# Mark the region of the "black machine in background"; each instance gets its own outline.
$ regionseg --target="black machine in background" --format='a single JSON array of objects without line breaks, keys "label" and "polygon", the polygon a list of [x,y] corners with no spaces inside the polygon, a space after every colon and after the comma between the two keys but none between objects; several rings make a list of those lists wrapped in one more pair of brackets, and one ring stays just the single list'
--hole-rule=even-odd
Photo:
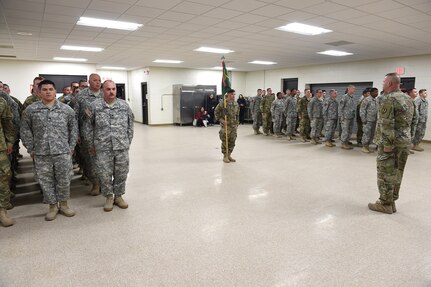
[{"label": "black machine in background", "polygon": [[192,124],[194,117],[197,112],[202,106],[206,108],[206,102],[209,97],[212,93],[218,102],[217,89],[216,85],[186,85],[178,84],[173,86],[173,106],[174,122],[175,124],[184,125]]}]

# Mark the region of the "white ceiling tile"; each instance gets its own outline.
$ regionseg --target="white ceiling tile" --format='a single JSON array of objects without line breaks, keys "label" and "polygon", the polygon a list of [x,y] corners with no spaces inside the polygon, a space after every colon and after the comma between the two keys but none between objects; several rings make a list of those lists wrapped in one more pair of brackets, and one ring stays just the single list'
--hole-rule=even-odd
[{"label": "white ceiling tile", "polygon": [[131,9],[127,10],[127,12],[125,12],[125,15],[134,15],[144,17],[154,18],[157,17],[163,13],[164,13],[164,10],[161,9],[151,8],[140,6],[136,6],[136,5]]},{"label": "white ceiling tile", "polygon": [[232,18],[232,21],[249,24],[255,24],[264,21],[268,20],[270,18],[259,15],[245,14],[243,14],[236,17]]},{"label": "white ceiling tile", "polygon": [[217,7],[227,3],[231,1],[232,0],[189,0],[189,2],[191,2],[203,4],[212,6]]},{"label": "white ceiling tile", "polygon": [[316,17],[316,15],[314,14],[308,13],[301,11],[295,11],[290,13],[278,16],[277,18],[286,21],[286,25],[287,23],[296,22],[300,22]]},{"label": "white ceiling tile", "polygon": [[53,5],[60,5],[68,7],[85,8],[87,7],[92,0],[72,0],[74,1],[66,0],[40,0],[42,1],[46,1],[46,6]]},{"label": "white ceiling tile", "polygon": [[197,16],[195,17],[189,21],[188,22],[188,23],[193,24],[197,24],[202,25],[211,26],[215,24],[219,23],[223,20],[220,19],[208,17],[201,16]]},{"label": "white ceiling tile", "polygon": [[85,8],[68,7],[64,6],[56,5],[51,4],[53,5],[47,5],[45,9],[45,17],[43,18],[46,18],[46,14],[58,15],[73,16],[72,18],[76,18],[81,16],[84,12]]},{"label": "white ceiling tile", "polygon": [[170,28],[178,26],[178,25],[182,23],[176,21],[172,21],[159,19],[154,19],[148,23],[148,26],[153,26],[157,27]]},{"label": "white ceiling tile", "polygon": [[141,0],[137,2],[136,5],[141,6],[153,8],[164,9],[171,9],[183,1],[179,0],[169,0],[165,1],[155,0]]},{"label": "white ceiling tile", "polygon": [[368,4],[371,3],[379,1],[380,0],[357,0],[353,1],[337,0],[332,0],[330,1],[341,5],[352,7],[355,7]]},{"label": "white ceiling tile", "polygon": [[229,29],[238,29],[247,26],[247,24],[235,22],[223,21],[213,26],[217,27]]},{"label": "white ceiling tile", "polygon": [[15,10],[9,9],[5,9],[1,12],[8,18],[17,18],[29,20],[32,20],[41,22],[43,17],[42,13],[34,13],[29,11]]},{"label": "white ceiling tile", "polygon": [[267,5],[263,7],[262,7],[251,12],[251,13],[268,17],[276,17],[281,16],[292,12],[295,10],[279,5]]},{"label": "white ceiling tile", "polygon": [[122,14],[130,8],[130,4],[123,4],[114,2],[97,0],[93,0],[87,8],[88,9],[92,10],[96,10],[105,12]]},{"label": "white ceiling tile", "polygon": [[2,0],[1,3],[2,8],[6,10],[13,9],[11,10],[16,10],[32,12],[43,12],[44,8],[44,5],[39,4],[41,3],[27,1],[17,0]]},{"label": "white ceiling tile", "polygon": [[348,23],[359,25],[370,24],[372,23],[381,21],[382,19],[381,17],[373,15],[366,15],[366,16],[354,18],[350,18],[345,20],[345,22],[350,22]]},{"label": "white ceiling tile", "polygon": [[89,9],[85,10],[84,14],[80,16],[97,18],[104,19],[109,19],[107,20],[117,19],[121,14],[122,13],[111,12],[96,10],[92,9]]},{"label": "white ceiling tile", "polygon": [[252,0],[248,0],[245,5],[244,1],[240,0],[233,0],[221,6],[223,8],[235,10],[245,12],[249,12],[256,9],[260,8],[268,4],[258,1]]},{"label": "white ceiling tile", "polygon": [[172,7],[172,11],[185,13],[197,15],[200,15],[210,10],[214,9],[214,6],[206,5],[186,1],[181,3],[173,8]]},{"label": "white ceiling tile", "polygon": [[365,17],[369,15],[369,14],[358,10],[352,9],[349,8],[340,12],[336,12],[330,13],[325,14],[326,17],[332,18],[338,20],[347,20],[352,18]]},{"label": "white ceiling tile", "polygon": [[264,31],[268,29],[267,27],[264,27],[256,25],[249,25],[236,29],[238,30],[253,33],[258,33],[262,31]]},{"label": "white ceiling tile", "polygon": [[274,4],[279,5],[293,9],[303,9],[307,7],[319,4],[325,2],[325,0],[306,0],[308,1],[300,0],[282,0],[274,3]]},{"label": "white ceiling tile", "polygon": [[344,13],[343,10],[347,10],[348,8],[345,6],[334,3],[328,2],[323,2],[325,3],[318,4],[313,6],[307,7],[306,12],[313,13],[326,16],[326,14],[338,12],[340,13]]},{"label": "white ceiling tile", "polygon": [[194,15],[184,13],[168,11],[157,17],[160,19],[176,21],[181,22],[186,22],[194,18]]},{"label": "white ceiling tile", "polygon": [[78,21],[80,16],[75,16],[77,17],[72,16],[68,16],[56,14],[45,14],[44,17],[44,21],[43,19],[42,25],[45,25],[46,22],[53,22],[62,23],[71,24],[75,25]]},{"label": "white ceiling tile", "polygon": [[229,10],[229,9],[220,8],[216,8],[204,14],[206,16],[223,19],[231,19],[238,16],[242,14],[241,12]]},{"label": "white ceiling tile", "polygon": [[364,5],[358,6],[357,9],[374,14],[378,14],[381,12],[404,7],[404,5],[398,3],[391,0],[382,0],[375,2]]}]

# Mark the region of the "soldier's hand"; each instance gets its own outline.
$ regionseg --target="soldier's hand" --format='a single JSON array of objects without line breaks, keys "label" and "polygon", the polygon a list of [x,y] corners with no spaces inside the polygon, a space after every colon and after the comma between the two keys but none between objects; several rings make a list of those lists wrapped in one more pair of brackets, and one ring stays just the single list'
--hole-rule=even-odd
[{"label": "soldier's hand", "polygon": [[391,153],[393,149],[392,147],[386,147],[385,145],[384,150],[384,152],[387,153]]},{"label": "soldier's hand", "polygon": [[8,143],[7,146],[7,154],[11,154],[13,150],[13,145],[10,143]]}]

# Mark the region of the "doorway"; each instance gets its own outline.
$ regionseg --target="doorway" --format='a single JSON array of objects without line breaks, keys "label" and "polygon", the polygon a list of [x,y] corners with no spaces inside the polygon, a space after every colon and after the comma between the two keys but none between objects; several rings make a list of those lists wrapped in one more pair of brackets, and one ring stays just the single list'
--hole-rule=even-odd
[{"label": "doorway", "polygon": [[298,78],[285,78],[287,79],[282,79],[282,91],[284,92],[288,89],[292,90],[293,89],[298,89]]},{"label": "doorway", "polygon": [[142,114],[143,124],[149,125],[148,124],[148,108],[147,89],[147,82],[142,82],[141,85],[141,89],[142,107]]},{"label": "doorway", "polygon": [[126,100],[125,89],[125,84],[120,83],[116,83],[117,97],[118,98],[124,100]]}]

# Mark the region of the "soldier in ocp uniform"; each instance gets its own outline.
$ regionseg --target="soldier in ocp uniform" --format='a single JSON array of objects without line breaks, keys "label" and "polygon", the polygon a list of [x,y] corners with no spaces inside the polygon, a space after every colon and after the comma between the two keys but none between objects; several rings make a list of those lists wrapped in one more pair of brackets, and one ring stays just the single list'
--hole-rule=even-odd
[{"label": "soldier in ocp uniform", "polygon": [[332,147],[337,146],[333,142],[334,134],[337,126],[338,118],[338,103],[336,99],[337,97],[337,90],[331,89],[329,93],[329,97],[324,101],[323,109],[323,113],[325,132],[325,145],[328,147]]},{"label": "soldier in ocp uniform", "polygon": [[274,129],[274,136],[278,137],[282,137],[282,132],[281,132],[283,121],[283,115],[285,111],[285,102],[283,98],[283,94],[279,91],[277,94],[277,99],[274,100],[271,105],[271,110],[272,118]]},{"label": "soldier in ocp uniform", "polygon": [[310,139],[311,126],[310,125],[310,119],[308,114],[308,110],[307,108],[312,96],[310,90],[311,89],[305,89],[304,94],[305,92],[305,96],[300,99],[297,106],[297,110],[299,121],[299,127],[301,139],[301,141],[305,143],[306,142]]},{"label": "soldier in ocp uniform", "polygon": [[341,147],[348,150],[353,149],[352,144],[350,140],[354,123],[356,107],[353,96],[356,89],[354,85],[349,85],[347,88],[347,94],[343,95],[339,103],[339,109],[338,113],[340,118],[342,131],[341,134],[341,140],[342,144]]},{"label": "soldier in ocp uniform", "polygon": [[368,91],[370,95],[363,99],[361,104],[359,113],[363,127],[362,148],[362,152],[366,153],[370,153],[369,145],[373,142],[376,126],[377,119],[378,105],[375,98],[377,97],[378,93],[378,88],[372,88]]},{"label": "soldier in ocp uniform", "polygon": [[399,197],[399,193],[404,170],[409,153],[409,148],[411,141],[411,133],[410,128],[414,113],[414,107],[411,98],[400,91],[400,77],[395,73],[386,74],[383,85],[384,95],[381,100],[378,115],[376,133],[376,142],[378,146],[377,165],[377,183],[380,195],[379,199],[374,203],[368,203],[369,210],[390,214],[397,212],[395,202]]},{"label": "soldier in ocp uniform", "polygon": [[267,90],[267,94],[263,96],[260,106],[261,112],[262,112],[263,132],[266,136],[268,136],[272,134],[272,119],[271,110],[270,112],[272,102],[275,100],[275,96],[272,94],[272,90],[273,89],[269,88]]},{"label": "soldier in ocp uniform", "polygon": [[40,101],[39,94],[40,92],[38,86],[39,83],[44,80],[44,78],[38,76],[33,79],[32,92],[32,94],[26,98],[26,99],[23,104],[22,110],[24,111],[28,106],[35,102]]},{"label": "soldier in ocp uniform", "polygon": [[293,89],[291,92],[290,97],[289,95],[286,99],[286,107],[285,111],[286,119],[286,132],[287,138],[290,142],[290,140],[295,140],[294,137],[296,126],[298,113],[297,112],[297,99],[296,94],[297,90]]},{"label": "soldier in ocp uniform", "polygon": [[415,101],[418,117],[418,121],[414,137],[412,141],[413,145],[413,150],[418,151],[424,151],[424,149],[419,145],[425,135],[428,112],[427,90],[426,89],[422,89],[420,90],[419,91],[419,97],[416,98]]},{"label": "soldier in ocp uniform", "polygon": [[[224,109],[224,100],[221,101],[217,106],[215,110],[215,117],[219,122],[221,127],[219,132],[219,136],[221,141],[221,150],[224,156],[222,160],[226,163],[233,162],[237,162],[231,155],[234,149],[237,136],[237,129],[239,122],[239,107],[235,99],[235,90],[231,89],[227,92],[226,107]],[[228,149],[226,146],[226,131],[225,124],[227,127]]]},{"label": "soldier in ocp uniform", "polygon": [[[418,113],[415,100],[417,96],[417,90],[414,88],[407,90],[407,94],[412,100],[414,105],[415,111],[414,116],[412,120],[411,127],[411,136],[413,142],[415,134],[416,133],[416,129],[418,122]],[[414,151],[412,150],[409,151],[410,154],[414,154]],[[413,148],[413,145],[410,147]]]},{"label": "soldier in ocp uniform", "polygon": [[363,128],[364,129],[362,120],[360,115],[360,111],[361,105],[364,100],[370,96],[370,88],[366,88],[362,93],[362,96],[358,102],[356,106],[356,116],[357,130],[356,137],[357,145],[358,147],[362,147],[362,139],[364,132]]},{"label": "soldier in ocp uniform", "polygon": [[317,89],[315,96],[311,99],[307,107],[308,116],[309,116],[311,123],[311,130],[310,135],[311,139],[311,143],[315,145],[321,143],[319,139],[323,126],[323,93],[321,89]]},{"label": "soldier in ocp uniform", "polygon": [[259,88],[257,91],[257,95],[253,98],[250,104],[250,110],[252,115],[253,125],[254,135],[258,135],[263,133],[259,130],[262,125],[262,113],[260,109],[260,106],[262,98],[262,89]]}]

